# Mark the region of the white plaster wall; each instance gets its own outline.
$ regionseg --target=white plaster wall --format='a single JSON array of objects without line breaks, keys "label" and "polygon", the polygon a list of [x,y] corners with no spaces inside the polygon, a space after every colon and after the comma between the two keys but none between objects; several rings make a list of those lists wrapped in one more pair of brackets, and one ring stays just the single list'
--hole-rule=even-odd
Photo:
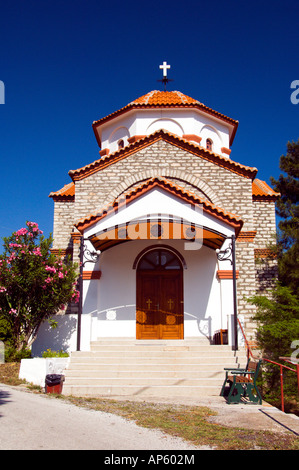
[{"label": "white plaster wall", "polygon": [[56,351],[62,350],[68,352],[76,350],[77,332],[77,315],[71,315],[56,315],[52,317],[58,324],[57,328],[53,329],[47,321],[43,322],[39,328],[38,335],[32,346],[32,357],[41,357],[43,352],[49,349]]},{"label": "white plaster wall", "polygon": [[[159,244],[156,240],[137,240],[118,245],[102,253],[100,261],[100,268],[102,272],[101,280],[84,281],[84,290],[89,292],[88,304],[84,304],[83,316],[90,319],[89,323],[85,322],[87,328],[82,328],[82,343],[87,345],[89,340],[95,340],[99,337],[135,337],[136,333],[135,317],[136,313],[136,272],[133,268],[133,264],[136,257],[144,248]],[[170,240],[162,243],[179,251],[185,259],[187,268],[183,270],[184,282],[184,336],[212,336],[214,331],[222,327],[225,320],[221,317],[222,311],[220,289],[220,283],[216,276],[217,266],[215,251],[204,246],[196,251],[190,251],[184,250],[184,241]]]},{"label": "white plaster wall", "polygon": [[118,144],[119,140],[123,140],[124,142],[124,146],[128,145],[128,139],[130,136],[130,134],[127,128],[123,126],[115,128],[109,137],[109,144],[108,148],[110,149],[110,152],[114,152],[118,150]]},{"label": "white plaster wall", "polygon": [[177,120],[168,118],[158,118],[160,119],[153,120],[150,124],[146,130],[146,135],[149,135],[161,129],[164,129],[168,131],[181,137],[183,136],[184,132],[183,128],[179,123]]},{"label": "white plaster wall", "polygon": [[[138,110],[130,111],[102,125],[98,130],[102,149],[109,148],[111,153],[117,150],[116,143],[118,139],[139,135],[148,135],[160,129],[164,129],[179,136],[186,134],[193,134],[202,137],[201,145],[205,147],[205,140],[209,137],[213,140],[214,144],[213,152],[221,154],[221,147],[229,148],[230,133],[232,130],[232,126],[199,110],[177,109],[160,109],[150,110]],[[123,136],[112,138],[114,132],[120,129],[127,129]]]},{"label": "white plaster wall", "polygon": [[[211,337],[216,330],[227,327],[228,320],[233,316],[232,285],[232,280],[225,280],[219,281],[216,274],[218,269],[230,269],[226,262],[222,262],[220,267],[217,263],[215,251],[202,245],[198,250],[187,251],[184,240],[134,240],[116,246],[102,253],[95,269],[101,269],[102,275],[100,280],[83,280],[83,312],[81,320],[81,350],[90,351],[90,341],[102,337],[136,337],[136,270],[132,268],[136,257],[145,248],[157,245],[166,245],[174,248],[181,253],[186,263],[186,269],[183,269],[184,295],[184,337],[205,336]],[[56,350],[62,349],[69,352],[76,350],[77,334],[77,315],[58,315],[54,317],[58,322],[58,328],[53,330],[46,321],[41,327],[37,339],[33,344],[32,349],[33,356],[41,356],[42,352],[49,348]],[[91,262],[85,268],[91,271]]]},{"label": "white plaster wall", "polygon": [[19,378],[27,381],[28,382],[41,387],[45,387],[45,381],[46,375],[51,374],[55,374],[64,375],[64,372],[67,367],[69,363],[70,359],[69,357],[65,358],[42,358],[22,359],[21,362],[19,374]]}]

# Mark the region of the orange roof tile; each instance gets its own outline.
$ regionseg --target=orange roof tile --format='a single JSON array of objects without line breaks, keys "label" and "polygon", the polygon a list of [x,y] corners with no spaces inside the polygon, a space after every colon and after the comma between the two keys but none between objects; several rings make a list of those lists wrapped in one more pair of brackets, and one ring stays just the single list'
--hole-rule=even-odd
[{"label": "orange roof tile", "polygon": [[[172,108],[176,107],[183,108],[194,108],[194,107],[203,111],[229,123],[234,127],[230,140],[230,145],[232,144],[238,127],[238,121],[231,118],[210,108],[202,103],[178,91],[163,91],[153,90],[145,95],[141,96],[124,107],[112,113],[107,116],[93,122],[93,127],[94,131],[97,126],[111,119],[132,109],[145,108],[169,107]],[[96,138],[98,134],[95,132]]]},{"label": "orange roof tile", "polygon": [[[272,198],[277,199],[281,194],[276,192],[264,181],[260,180],[256,178],[252,183],[252,194],[254,198]],[[60,200],[73,199],[75,195],[75,182],[70,183],[65,185],[59,190],[55,192],[50,192],[49,196],[56,200]]]},{"label": "orange roof tile", "polygon": [[248,178],[252,178],[257,174],[257,169],[237,163],[227,157],[217,154],[183,138],[164,130],[159,130],[150,135],[142,138],[111,154],[105,156],[79,169],[69,171],[69,174],[74,181],[80,180],[105,168],[110,165],[119,161],[159,140],[164,140],[196,155],[202,158],[212,162],[219,166],[227,169],[233,172]]},{"label": "orange roof tile", "polygon": [[178,91],[162,91],[154,90],[138,98],[129,104],[143,104],[151,106],[160,106],[160,105],[164,106],[181,105],[192,104],[196,105],[198,104],[203,105],[199,101],[192,98]]},{"label": "orange roof tile", "polygon": [[188,203],[199,204],[203,206],[203,210],[229,224],[235,227],[238,234],[243,225],[243,220],[239,217],[218,207],[193,193],[184,189],[163,177],[153,177],[140,184],[124,195],[115,200],[109,205],[102,209],[96,214],[92,214],[78,221],[75,225],[78,230],[82,232],[83,231],[108,215],[114,212],[116,208],[120,208],[125,203],[126,205],[142,195],[155,187],[160,187],[171,193],[176,195]]},{"label": "orange roof tile", "polygon": [[252,191],[253,197],[258,198],[260,197],[265,198],[265,197],[269,198],[278,198],[281,194],[276,192],[264,181],[260,180],[256,178],[256,179],[253,180],[252,187]]},{"label": "orange roof tile", "polygon": [[49,195],[49,197],[51,197],[56,200],[62,199],[62,200],[74,198],[75,194],[75,184],[72,182],[63,186],[63,188],[55,192],[51,192]]}]

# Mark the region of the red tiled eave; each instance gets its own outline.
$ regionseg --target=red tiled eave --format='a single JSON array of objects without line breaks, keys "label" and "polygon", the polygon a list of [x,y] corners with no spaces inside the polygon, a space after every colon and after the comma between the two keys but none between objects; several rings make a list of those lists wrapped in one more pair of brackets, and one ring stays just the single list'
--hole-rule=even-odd
[{"label": "red tiled eave", "polygon": [[231,171],[247,178],[253,179],[257,173],[257,169],[240,164],[227,157],[217,154],[183,138],[164,130],[158,130],[152,134],[142,138],[111,154],[104,156],[90,164],[76,170],[71,170],[69,173],[70,177],[75,181],[80,180],[97,172],[133,154],[159,140],[163,140],[168,142],[199,157],[214,163],[219,166],[227,169]]},{"label": "red tiled eave", "polygon": [[53,198],[55,200],[63,200],[74,199],[75,193],[75,186],[74,182],[72,182],[70,183],[64,186],[64,187],[59,190],[55,192],[51,192],[49,195],[49,197]]},{"label": "red tiled eave", "polygon": [[260,180],[256,178],[256,179],[253,180],[252,187],[252,191],[253,199],[256,200],[262,199],[267,200],[265,199],[276,200],[280,195],[281,194],[276,192],[264,181]]},{"label": "red tiled eave", "polygon": [[[252,183],[252,193],[253,199],[257,200],[260,199],[260,200],[277,199],[280,195],[280,193],[275,192],[267,183],[263,181],[256,178]],[[74,199],[75,195],[75,182],[70,183],[65,185],[59,190],[55,192],[52,192],[48,195],[55,200],[63,200]]]},{"label": "red tiled eave", "polygon": [[[233,125],[233,129],[229,144],[232,145],[238,126],[238,121],[231,118],[217,111],[216,111],[200,102],[178,91],[163,91],[153,90],[145,95],[141,96],[124,107],[112,113],[107,116],[93,122],[92,124],[94,131],[96,127],[114,118],[131,110],[136,109],[172,108],[195,108]],[[96,131],[95,134],[97,138]]]}]

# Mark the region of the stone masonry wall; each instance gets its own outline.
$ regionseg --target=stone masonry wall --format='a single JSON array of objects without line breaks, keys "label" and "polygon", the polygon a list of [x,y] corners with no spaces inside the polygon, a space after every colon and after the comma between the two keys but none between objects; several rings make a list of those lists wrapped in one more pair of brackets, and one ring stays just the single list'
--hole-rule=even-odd
[{"label": "stone masonry wall", "polygon": [[54,241],[53,248],[58,249],[72,249],[72,240],[69,234],[72,232],[74,223],[74,201],[60,201],[56,200],[54,204],[54,224],[53,235]]},{"label": "stone masonry wall", "polygon": [[[159,175],[173,180],[186,182],[181,184],[190,190],[191,186],[197,188],[198,192],[217,206],[241,217],[244,222],[242,232],[250,232],[256,230],[257,234],[254,240],[240,240],[236,245],[236,268],[239,272],[239,278],[237,282],[238,294],[238,313],[244,316],[245,322],[245,329],[251,340],[254,335],[254,325],[250,322],[254,307],[247,302],[246,298],[255,294],[257,288],[258,278],[255,263],[255,247],[264,248],[266,241],[270,240],[270,233],[275,230],[275,213],[272,206],[265,202],[252,202],[252,184],[251,180],[179,148],[167,142],[161,140],[111,165],[92,175],[76,182],[76,194],[74,203],[55,202],[54,227],[55,248],[66,248],[72,244],[70,234],[76,221],[91,214],[95,214],[126,190],[140,181]],[[74,243],[74,262],[78,257],[78,247]]]},{"label": "stone masonry wall", "polygon": [[255,239],[255,248],[265,248],[269,243],[273,243],[275,241],[276,227],[275,206],[275,202],[270,200],[257,199],[253,201],[254,213],[254,225],[257,232]]},{"label": "stone masonry wall", "polygon": [[[158,175],[174,178],[176,173],[177,177],[184,180],[184,172],[193,175],[194,180],[198,179],[207,187],[203,191],[214,204],[241,217],[245,222],[243,230],[253,230],[253,212],[251,180],[243,177],[228,170],[180,149],[173,145],[161,140],[118,162],[82,180],[76,182],[75,221],[91,213],[95,213],[134,183]],[[211,192],[217,195],[217,202],[206,193],[210,187]]]}]

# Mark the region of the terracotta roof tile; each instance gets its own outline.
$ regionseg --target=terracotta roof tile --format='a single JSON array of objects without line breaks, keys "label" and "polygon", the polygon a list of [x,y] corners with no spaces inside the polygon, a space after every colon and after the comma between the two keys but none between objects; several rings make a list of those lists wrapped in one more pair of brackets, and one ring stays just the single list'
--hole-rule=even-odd
[{"label": "terracotta roof tile", "polygon": [[243,222],[241,218],[216,206],[215,205],[196,195],[191,192],[184,189],[163,177],[154,177],[147,180],[131,190],[122,195],[111,203],[103,208],[96,214],[91,214],[84,218],[79,220],[75,225],[78,230],[82,231],[115,211],[115,209],[120,207],[125,202],[127,204],[131,202],[154,187],[161,187],[176,195],[181,198],[186,202],[202,205],[204,210],[210,214],[222,220],[235,227],[238,233],[241,229]]},{"label": "terracotta roof tile", "polygon": [[154,90],[134,100],[124,107],[112,113],[107,116],[93,122],[94,131],[97,126],[126,112],[132,109],[145,108],[167,107],[174,108],[172,107],[187,108],[196,108],[227,122],[233,125],[233,131],[230,140],[231,145],[233,141],[238,127],[238,121],[231,118],[217,111],[216,111],[200,102],[178,91],[162,91]]},{"label": "terracotta roof tile", "polygon": [[199,105],[197,104],[204,105],[196,100],[178,91],[162,91],[154,90],[138,98],[130,103],[128,104],[131,105],[136,104],[140,104],[152,106],[162,105],[162,106],[182,105],[186,105],[190,104]]},{"label": "terracotta roof tile", "polygon": [[260,180],[256,178],[256,179],[253,180],[252,187],[252,191],[253,197],[267,197],[276,198],[280,196],[280,193],[275,192],[265,181]]},{"label": "terracotta roof tile", "polygon": [[65,199],[74,198],[75,194],[75,184],[72,182],[63,186],[63,188],[55,192],[51,192],[49,195],[49,197],[51,197],[55,199]]},{"label": "terracotta roof tile", "polygon": [[237,163],[225,156],[220,155],[206,149],[197,144],[164,130],[159,130],[147,136],[140,139],[113,153],[105,156],[81,168],[75,170],[71,170],[69,173],[73,181],[80,180],[114,163],[130,155],[155,142],[162,139],[180,147],[200,157],[210,161],[219,166],[223,167],[248,178],[252,178],[257,174],[257,169]]},{"label": "terracotta roof tile", "polygon": [[[253,197],[257,198],[261,197],[262,198],[277,198],[281,195],[276,192],[265,182],[256,178],[252,183],[252,193]],[[55,199],[61,200],[69,198],[74,198],[75,194],[75,182],[70,183],[65,185],[59,190],[55,192],[51,192],[49,196]],[[168,181],[169,185],[174,183],[171,183]]]}]

